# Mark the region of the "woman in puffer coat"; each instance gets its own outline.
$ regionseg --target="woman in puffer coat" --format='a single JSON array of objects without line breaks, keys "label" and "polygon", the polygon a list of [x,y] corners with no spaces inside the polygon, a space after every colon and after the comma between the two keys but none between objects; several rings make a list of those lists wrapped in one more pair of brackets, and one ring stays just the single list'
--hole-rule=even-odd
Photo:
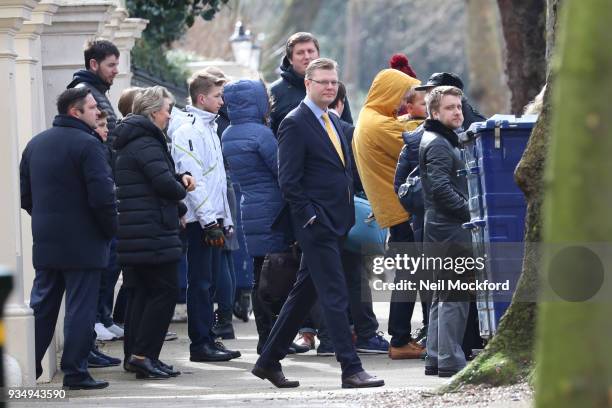
[{"label": "woman in puffer coat", "polygon": [[224,86],[224,100],[228,110],[230,125],[224,132],[222,138],[223,154],[230,167],[233,181],[239,184],[242,195],[240,205],[243,231],[245,236],[247,253],[253,258],[254,270],[253,307],[259,338],[258,353],[265,342],[273,324],[273,316],[268,307],[257,294],[263,261],[266,254],[288,251],[288,246],[284,234],[272,231],[272,223],[284,205],[278,183],[277,142],[271,129],[265,125],[269,107],[268,93],[262,81],[242,80]]},{"label": "woman in puffer coat", "polygon": [[125,352],[124,369],[136,373],[137,378],[167,378],[181,374],[159,360],[159,356],[178,295],[178,267],[182,254],[182,244],[179,236],[180,218],[187,210],[181,201],[196,185],[190,174],[176,175],[172,158],[167,148],[166,138],[162,130],[168,126],[170,105],[173,101],[172,95],[163,87],[157,86],[147,89],[135,96],[133,103],[133,114],[125,118],[115,129],[114,147],[117,151],[115,166],[119,220],[117,251],[119,262],[124,268],[124,285],[129,288],[127,317],[125,323]]}]

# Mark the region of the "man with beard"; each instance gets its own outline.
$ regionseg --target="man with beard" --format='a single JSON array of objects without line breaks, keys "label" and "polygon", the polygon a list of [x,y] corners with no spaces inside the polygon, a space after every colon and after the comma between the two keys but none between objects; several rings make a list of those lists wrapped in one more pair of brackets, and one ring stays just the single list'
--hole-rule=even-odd
[{"label": "man with beard", "polygon": [[[426,100],[429,117],[424,124],[424,133],[420,145],[419,162],[424,198],[425,215],[424,234],[424,253],[429,258],[438,257],[449,258],[471,257],[471,233],[462,228],[462,224],[470,219],[468,204],[468,191],[466,178],[457,172],[465,167],[460,155],[459,142],[456,130],[460,128],[464,120],[462,112],[462,90],[452,86],[440,86],[435,88],[427,95]],[[426,347],[427,351],[425,374],[449,377],[461,370],[467,363],[461,346],[469,310],[469,299],[465,293],[443,287],[434,291],[431,303]],[[466,274],[438,267],[433,272],[434,281],[467,280]]]},{"label": "man with beard", "polygon": [[116,114],[108,98],[107,93],[112,85],[115,77],[119,72],[118,67],[120,54],[118,49],[112,42],[105,40],[95,40],[88,43],[84,51],[85,68],[74,73],[72,82],[66,88],[72,88],[82,86],[87,87],[91,92],[98,105],[99,110],[106,112],[107,116],[109,136],[107,143],[111,147],[114,139],[112,132],[116,124]]}]

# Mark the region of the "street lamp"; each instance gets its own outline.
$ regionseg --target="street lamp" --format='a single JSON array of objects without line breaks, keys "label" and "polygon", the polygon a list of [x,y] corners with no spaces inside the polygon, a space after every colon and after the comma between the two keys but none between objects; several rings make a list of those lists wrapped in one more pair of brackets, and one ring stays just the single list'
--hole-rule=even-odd
[{"label": "street lamp", "polygon": [[261,46],[260,44],[264,41],[265,36],[262,32],[257,35],[257,40],[253,42],[251,50],[250,62],[249,67],[253,70],[257,72],[260,64]]},{"label": "street lamp", "polygon": [[245,66],[249,66],[252,59],[252,43],[250,33],[247,33],[241,21],[238,21],[235,26],[235,30],[233,34],[230,38],[232,49],[236,62],[240,65]]}]

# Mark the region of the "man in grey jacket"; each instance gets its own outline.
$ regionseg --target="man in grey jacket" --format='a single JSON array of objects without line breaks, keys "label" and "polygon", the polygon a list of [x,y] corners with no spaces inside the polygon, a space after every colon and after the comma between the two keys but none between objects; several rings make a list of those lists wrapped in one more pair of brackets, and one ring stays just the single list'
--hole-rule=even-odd
[{"label": "man in grey jacket", "polygon": [[455,290],[449,290],[448,282],[464,281],[468,278],[464,270],[447,266],[446,260],[471,257],[471,234],[462,228],[462,223],[469,220],[467,179],[456,172],[465,167],[460,155],[458,134],[454,131],[460,128],[463,122],[462,105],[462,91],[458,88],[450,86],[440,86],[433,89],[426,99],[429,117],[424,124],[425,132],[420,143],[419,162],[425,206],[424,247],[425,255],[430,259],[439,257],[445,260],[444,266],[435,266],[433,273],[434,282],[444,281],[445,285],[434,291],[430,312],[427,342],[426,375],[438,375],[442,377],[450,377],[462,369],[466,363],[461,345],[465,330],[469,307],[469,302],[466,294]]}]

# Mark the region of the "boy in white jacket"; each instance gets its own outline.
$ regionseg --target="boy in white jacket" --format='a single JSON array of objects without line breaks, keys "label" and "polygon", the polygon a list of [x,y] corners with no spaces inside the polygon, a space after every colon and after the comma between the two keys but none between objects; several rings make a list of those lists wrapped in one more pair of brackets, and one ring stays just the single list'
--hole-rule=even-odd
[{"label": "boy in white jacket", "polygon": [[227,80],[220,70],[210,68],[194,74],[189,81],[189,91],[192,104],[186,107],[186,114],[174,108],[169,127],[172,144],[171,152],[178,171],[190,173],[196,180],[196,189],[188,194],[185,201],[188,210],[185,216],[186,220],[187,251],[188,269],[187,278],[188,282],[187,297],[188,331],[190,339],[190,361],[226,361],[240,356],[240,352],[228,350],[219,342],[215,342],[215,337],[212,331],[214,321],[213,303],[210,291],[214,275],[221,267],[221,253],[226,237],[233,233],[233,223],[227,199],[227,185],[220,142],[216,132],[216,120],[217,113],[223,104],[222,95],[223,86]]}]

